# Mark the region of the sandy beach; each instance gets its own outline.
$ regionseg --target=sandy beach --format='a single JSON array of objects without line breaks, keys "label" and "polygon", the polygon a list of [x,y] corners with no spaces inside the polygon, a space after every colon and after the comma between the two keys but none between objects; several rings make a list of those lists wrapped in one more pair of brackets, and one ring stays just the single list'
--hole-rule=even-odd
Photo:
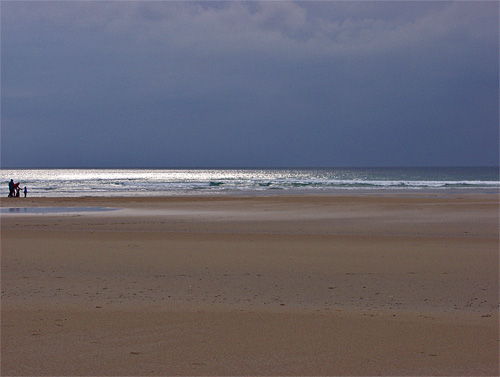
[{"label": "sandy beach", "polygon": [[[1,226],[1,376],[206,375],[499,375],[499,200],[496,194],[403,194],[243,197],[224,196],[42,198],[2,198]],[[88,212],[84,208],[108,209]]]}]

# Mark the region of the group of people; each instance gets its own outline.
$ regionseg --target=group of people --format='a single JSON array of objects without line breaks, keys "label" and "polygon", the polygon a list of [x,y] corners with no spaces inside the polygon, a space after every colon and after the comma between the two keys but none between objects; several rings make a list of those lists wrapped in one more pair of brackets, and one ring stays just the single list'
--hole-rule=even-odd
[{"label": "group of people", "polygon": [[[20,183],[14,183],[14,182],[12,178],[9,183],[9,193],[8,197],[20,197],[20,192],[21,190]],[[27,195],[27,187],[25,186],[23,192],[24,190],[24,197],[28,196]]]}]

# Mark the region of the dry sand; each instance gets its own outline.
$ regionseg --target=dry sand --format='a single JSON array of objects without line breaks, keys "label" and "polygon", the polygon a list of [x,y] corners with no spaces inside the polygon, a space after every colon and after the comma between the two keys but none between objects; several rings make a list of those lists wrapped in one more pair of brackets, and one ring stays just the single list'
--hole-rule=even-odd
[{"label": "dry sand", "polygon": [[3,214],[1,225],[1,331],[1,375],[352,375],[499,375],[499,203],[497,195],[393,195],[356,196],[111,198],[2,198],[1,207],[109,207],[117,211],[31,214],[22,211]]}]

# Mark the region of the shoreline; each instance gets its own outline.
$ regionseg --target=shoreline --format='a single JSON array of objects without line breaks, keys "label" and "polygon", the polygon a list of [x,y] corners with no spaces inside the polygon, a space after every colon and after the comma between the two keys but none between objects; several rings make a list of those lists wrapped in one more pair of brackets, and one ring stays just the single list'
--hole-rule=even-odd
[{"label": "shoreline", "polygon": [[[25,208],[121,208],[115,211],[1,215],[2,245],[2,375],[433,375],[498,375],[499,196],[473,194],[442,197],[296,195],[292,196],[250,197],[235,196],[32,198],[14,200]],[[3,198],[0,206],[7,209],[13,200]]]},{"label": "shoreline", "polygon": [[72,201],[92,202],[97,201],[123,201],[127,202],[134,201],[150,201],[173,202],[186,200],[195,201],[212,200],[221,201],[261,199],[265,200],[282,199],[294,199],[323,198],[328,200],[333,198],[348,199],[373,198],[429,198],[444,199],[449,198],[454,199],[458,198],[485,199],[500,198],[500,189],[381,189],[341,190],[317,191],[283,192],[272,194],[257,191],[247,192],[238,191],[230,192],[198,193],[194,192],[188,193],[178,193],[170,195],[159,194],[155,195],[95,195],[73,196],[32,196],[15,198],[0,197],[0,207],[6,207],[10,205],[43,203],[48,202],[61,203]]},{"label": "shoreline", "polygon": [[279,189],[257,190],[235,190],[215,191],[196,189],[186,190],[158,191],[130,193],[101,192],[93,194],[79,194],[66,195],[45,193],[33,196],[29,193],[25,199],[23,196],[10,198],[4,197],[0,198],[2,201],[7,199],[14,201],[18,199],[22,200],[29,199],[80,199],[103,198],[113,199],[116,198],[149,198],[153,199],[170,198],[217,198],[222,197],[233,198],[240,198],[293,197],[297,196],[302,197],[316,196],[321,197],[358,197],[371,196],[388,197],[392,196],[411,197],[439,197],[460,196],[464,195],[469,196],[485,196],[500,195],[500,188],[445,188],[441,187],[433,188],[405,188],[371,188],[343,189],[339,188],[333,189]]}]

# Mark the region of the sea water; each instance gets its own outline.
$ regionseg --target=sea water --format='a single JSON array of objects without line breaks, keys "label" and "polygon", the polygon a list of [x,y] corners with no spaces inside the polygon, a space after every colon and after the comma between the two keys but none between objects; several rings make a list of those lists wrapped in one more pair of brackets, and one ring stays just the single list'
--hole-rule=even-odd
[{"label": "sea water", "polygon": [[500,189],[499,167],[447,167],[445,168],[331,168],[309,169],[1,169],[0,174],[0,181],[4,183],[3,195],[8,196],[8,182],[12,179],[22,187],[28,187],[28,196],[61,197],[104,196],[161,196],[186,195],[231,194],[266,195],[277,194],[322,193],[403,190],[417,191],[428,190],[466,190],[496,192]]}]

